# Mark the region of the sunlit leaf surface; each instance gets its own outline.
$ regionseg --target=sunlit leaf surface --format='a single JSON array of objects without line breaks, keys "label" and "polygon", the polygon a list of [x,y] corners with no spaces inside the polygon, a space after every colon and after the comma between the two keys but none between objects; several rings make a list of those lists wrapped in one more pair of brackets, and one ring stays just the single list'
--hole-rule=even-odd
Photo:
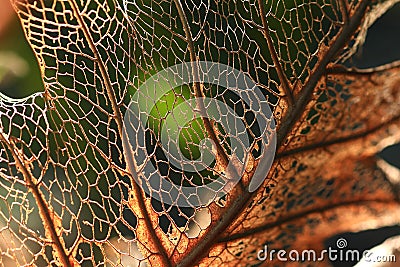
[{"label": "sunlit leaf surface", "polygon": [[[368,229],[400,223],[399,192],[374,156],[381,149],[400,140],[400,68],[398,62],[369,70],[348,69],[342,65],[362,43],[368,27],[397,1],[338,0],[288,1],[143,1],[13,0],[13,6],[19,17],[27,39],[39,63],[44,86],[42,92],[17,101],[0,94],[0,261],[3,266],[21,265],[56,266],[247,266],[271,263],[257,260],[257,252],[266,245],[276,249],[323,249],[323,241],[336,233]],[[224,64],[247,75],[260,89],[276,122],[277,151],[271,170],[264,173],[265,181],[255,192],[249,192],[249,185],[268,147],[260,145],[260,140],[275,129],[270,117],[268,127],[260,127],[255,119],[257,101],[250,105],[230,90],[205,82],[176,87],[161,82],[157,85],[168,92],[154,102],[147,93],[139,104],[152,104],[143,140],[133,147],[124,142],[124,116],[130,109],[131,98],[152,75],[177,63],[206,61]],[[240,182],[225,195],[216,194],[206,205],[173,206],[163,197],[176,195],[172,189],[165,194],[153,187],[143,190],[146,185],[135,182],[137,172],[132,169],[150,164],[161,172],[160,185],[167,179],[176,185],[193,187],[210,183],[221,173],[233,174],[225,169],[229,160],[243,166]],[[231,109],[207,109],[220,113],[222,118],[237,118],[244,122],[250,145],[248,157],[235,159],[234,138],[220,126],[222,120],[198,119],[182,122],[187,107],[180,105],[200,96],[216,99]],[[216,157],[201,171],[180,170],[161,151],[174,144],[190,162],[198,161],[206,146]],[[180,131],[175,142],[161,143],[162,126],[168,125],[168,118],[177,123],[170,130]],[[147,153],[143,163],[132,160],[143,151]],[[200,140],[211,139],[215,144],[208,147]],[[198,110],[206,112],[207,106],[200,106]]]}]

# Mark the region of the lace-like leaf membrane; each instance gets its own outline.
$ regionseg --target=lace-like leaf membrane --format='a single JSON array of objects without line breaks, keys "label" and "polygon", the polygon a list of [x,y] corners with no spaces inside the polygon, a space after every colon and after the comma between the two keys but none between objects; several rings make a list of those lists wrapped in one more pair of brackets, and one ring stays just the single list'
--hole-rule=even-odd
[{"label": "lace-like leaf membrane", "polygon": [[[17,101],[0,94],[0,248],[2,265],[119,266],[189,266],[197,264],[207,266],[244,266],[268,263],[257,261],[257,251],[267,244],[274,248],[322,248],[323,239],[341,231],[355,231],[399,223],[398,195],[386,173],[378,165],[373,155],[382,148],[400,140],[399,66],[395,64],[364,71],[346,69],[339,65],[352,55],[365,36],[367,27],[397,1],[208,1],[135,1],[13,0],[13,4],[29,42],[39,62],[44,86],[44,91]],[[262,185],[253,193],[248,188],[264,150],[258,141],[264,136],[254,115],[257,111],[232,92],[210,81],[167,88],[166,93],[151,106],[144,143],[145,159],[176,185],[195,186],[211,183],[224,169],[233,152],[233,140],[217,120],[187,119],[187,123],[177,126],[180,132],[172,145],[193,162],[200,159],[203,146],[216,155],[201,171],[178,171],[160,150],[160,135],[169,118],[177,118],[181,105],[200,95],[217,100],[231,109],[219,109],[222,116],[234,111],[245,127],[251,148],[246,159],[241,159],[243,170],[239,183],[224,194],[217,196],[204,205],[177,206],[156,198],[154,187],[142,190],[143,184],[137,183],[127,163],[138,155],[124,143],[124,116],[137,89],[158,72],[177,64],[201,61],[218,62],[246,74],[259,88],[276,122],[277,153],[271,169]],[[208,138],[218,145],[200,141]]]}]

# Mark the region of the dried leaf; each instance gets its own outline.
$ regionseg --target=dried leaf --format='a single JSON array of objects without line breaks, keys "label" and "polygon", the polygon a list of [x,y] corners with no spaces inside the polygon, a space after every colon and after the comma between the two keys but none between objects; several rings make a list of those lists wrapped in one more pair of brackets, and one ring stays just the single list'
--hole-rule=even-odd
[{"label": "dried leaf", "polygon": [[[322,249],[324,239],[343,231],[357,231],[400,223],[399,191],[373,156],[381,149],[400,140],[400,68],[398,63],[367,70],[347,69],[341,65],[361,45],[368,27],[397,1],[221,1],[202,3],[187,1],[138,1],[12,0],[14,7],[41,68],[44,91],[19,101],[0,95],[0,211],[1,234],[14,236],[18,240],[8,247],[0,246],[3,259],[10,258],[19,264],[45,266],[99,265],[176,266],[210,265],[243,266],[271,263],[257,260],[257,252],[266,245],[279,249]],[[218,180],[219,175],[227,180],[235,175],[242,179],[233,187],[227,186],[187,196],[182,193],[184,187],[195,188]],[[144,87],[158,72],[188,61],[191,70],[185,75],[176,70],[166,79],[158,79],[145,91]],[[230,66],[213,78],[205,72],[203,61],[220,63]],[[256,90],[237,73],[243,73],[259,87],[266,101],[252,95]],[[252,88],[214,86],[217,81],[229,80],[229,76],[237,83]],[[233,145],[240,134],[251,136],[249,144]],[[251,184],[260,171],[266,178],[260,187]],[[224,118],[235,126],[235,135],[223,126]],[[132,144],[127,126],[140,137]],[[263,115],[268,123],[261,127],[256,115]],[[275,144],[275,136],[277,145],[275,160],[268,172]],[[173,86],[184,78],[191,79],[190,84]],[[197,161],[213,155],[213,159],[206,164]],[[144,115],[146,119],[145,127],[138,123]],[[273,114],[264,114],[267,105]],[[24,259],[15,259],[22,250]],[[269,144],[260,142],[267,135]],[[176,205],[180,200],[191,205]],[[244,129],[240,128],[238,120],[243,121]],[[176,187],[164,187],[172,182]],[[175,150],[183,152],[177,156]]]}]

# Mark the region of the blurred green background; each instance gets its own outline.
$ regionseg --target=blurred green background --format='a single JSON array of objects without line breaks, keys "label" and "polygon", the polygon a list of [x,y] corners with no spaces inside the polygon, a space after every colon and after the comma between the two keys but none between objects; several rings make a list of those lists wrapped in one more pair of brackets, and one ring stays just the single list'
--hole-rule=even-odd
[{"label": "blurred green background", "polygon": [[3,0],[0,4],[0,92],[8,96],[18,98],[25,97],[35,92],[43,91],[43,86],[40,75],[39,67],[32,50],[25,39],[20,23],[8,0]]}]

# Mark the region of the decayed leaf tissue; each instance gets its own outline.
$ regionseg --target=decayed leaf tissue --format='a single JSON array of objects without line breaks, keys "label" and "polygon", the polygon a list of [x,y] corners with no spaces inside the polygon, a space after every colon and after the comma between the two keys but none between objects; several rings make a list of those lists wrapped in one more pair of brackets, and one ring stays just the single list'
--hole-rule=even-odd
[{"label": "decayed leaf tissue", "polygon": [[[0,264],[7,266],[332,266],[328,257],[312,261],[283,261],[277,256],[260,257],[264,248],[289,251],[312,250],[319,254],[324,249],[324,241],[338,233],[355,232],[400,224],[399,170],[377,158],[376,154],[387,146],[400,142],[400,63],[396,62],[370,69],[358,69],[350,65],[349,60],[363,44],[368,28],[398,0],[311,0],[194,1],[168,0],[10,0],[25,35],[39,65],[43,86],[40,91],[22,99],[14,99],[0,93]],[[343,239],[337,243],[339,248],[346,246]],[[385,243],[398,247],[398,242]]]}]

